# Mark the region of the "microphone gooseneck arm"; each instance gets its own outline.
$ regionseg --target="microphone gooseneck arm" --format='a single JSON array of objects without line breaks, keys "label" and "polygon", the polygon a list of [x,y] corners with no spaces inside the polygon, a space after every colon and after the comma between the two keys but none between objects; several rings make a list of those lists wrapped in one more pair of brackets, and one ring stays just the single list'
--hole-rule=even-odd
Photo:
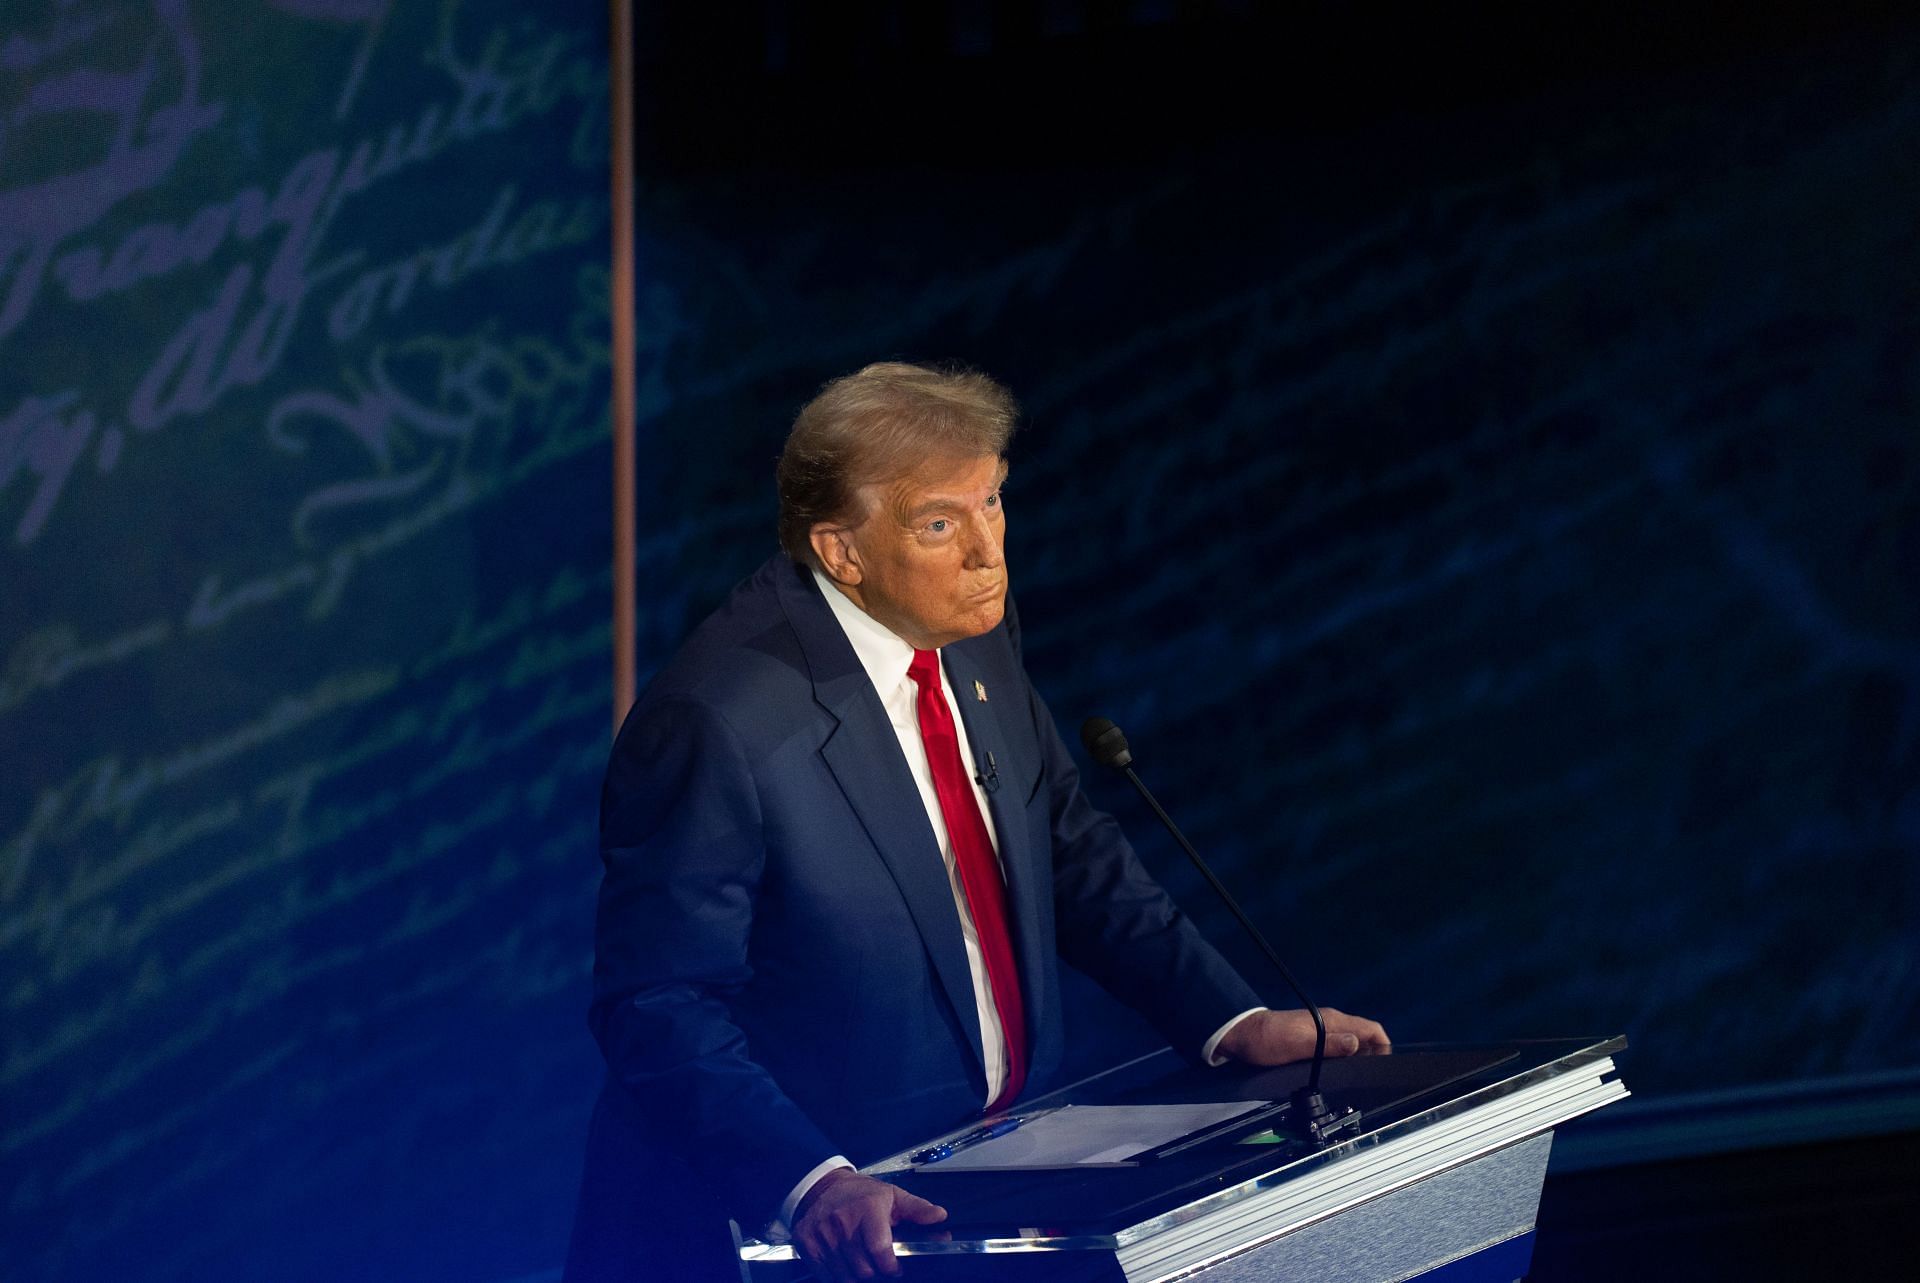
[{"label": "microphone gooseneck arm", "polygon": [[1294,1113],[1291,1123],[1298,1137],[1322,1145],[1333,1137],[1358,1127],[1362,1117],[1351,1107],[1335,1114],[1318,1091],[1328,1035],[1320,1007],[1309,997],[1270,944],[1132,768],[1132,756],[1124,734],[1109,719],[1097,718],[1084,722],[1080,732],[1083,745],[1096,761],[1123,774],[1178,843],[1182,850],[1303,1005],[1313,1021],[1317,1035],[1307,1083],[1291,1096]]},{"label": "microphone gooseneck arm", "polygon": [[1316,1042],[1307,1089],[1318,1093],[1321,1068],[1325,1058],[1326,1028],[1320,1008],[1307,994],[1264,936],[1247,916],[1234,898],[1137,775],[1130,763],[1118,767],[1174,838],[1189,859],[1310,1014],[1316,1030]]}]

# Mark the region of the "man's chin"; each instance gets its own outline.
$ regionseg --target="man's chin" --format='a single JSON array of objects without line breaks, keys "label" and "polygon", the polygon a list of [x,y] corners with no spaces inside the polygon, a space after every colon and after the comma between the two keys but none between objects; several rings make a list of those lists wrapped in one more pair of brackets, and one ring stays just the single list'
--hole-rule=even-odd
[{"label": "man's chin", "polygon": [[1001,623],[1005,612],[1005,599],[1004,590],[997,593],[986,603],[972,612],[968,621],[972,626],[967,636],[979,636],[991,631]]},{"label": "man's chin", "polygon": [[1005,594],[1003,589],[984,600],[964,604],[948,618],[939,646],[980,636],[990,632],[1001,623],[1005,612]]}]

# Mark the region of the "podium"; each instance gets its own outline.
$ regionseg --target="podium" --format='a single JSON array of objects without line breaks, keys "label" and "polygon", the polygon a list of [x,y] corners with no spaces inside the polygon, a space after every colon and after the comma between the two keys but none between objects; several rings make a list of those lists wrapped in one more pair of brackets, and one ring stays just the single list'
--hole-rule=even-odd
[{"label": "podium", "polygon": [[[1173,1144],[1094,1162],[1031,1166],[982,1160],[1008,1136],[964,1150],[975,1171],[911,1160],[916,1152],[972,1133],[978,1122],[861,1169],[947,1207],[948,1221],[899,1239],[895,1245],[906,1279],[1147,1283],[1172,1279],[1220,1283],[1312,1278],[1317,1283],[1512,1283],[1529,1269],[1534,1223],[1554,1127],[1629,1095],[1612,1062],[1624,1037],[1397,1046],[1391,1054],[1326,1061],[1320,1085],[1330,1107],[1358,1109],[1358,1127],[1323,1148],[1288,1138],[1286,1100],[1307,1078],[1304,1064],[1271,1069],[1196,1068],[1161,1050],[1022,1104],[1011,1113],[1029,1122],[1073,1106],[1098,1105],[1109,1120],[1157,1116],[1156,1106],[1244,1102],[1250,1112]],[[789,1244],[742,1238],[738,1243],[743,1280],[780,1283],[811,1277]]]}]

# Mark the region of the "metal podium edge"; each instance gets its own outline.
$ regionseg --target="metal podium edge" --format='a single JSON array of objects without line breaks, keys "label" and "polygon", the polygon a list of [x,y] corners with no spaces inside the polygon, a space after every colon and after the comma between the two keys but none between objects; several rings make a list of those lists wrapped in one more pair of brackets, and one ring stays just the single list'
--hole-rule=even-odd
[{"label": "metal podium edge", "polygon": [[1268,1187],[1252,1196],[1230,1189],[1178,1210],[1174,1223],[1142,1234],[1137,1227],[1116,1234],[1117,1259],[1128,1279],[1151,1283],[1176,1278],[1256,1247],[1539,1134],[1629,1095],[1623,1083],[1603,1076],[1615,1069],[1610,1058],[1596,1064],[1591,1074],[1562,1075],[1476,1107],[1456,1117],[1396,1136],[1394,1128],[1359,1138],[1327,1153],[1336,1160],[1305,1174],[1272,1173],[1251,1183]]},{"label": "metal podium edge", "polygon": [[[1038,1235],[957,1242],[912,1241],[895,1243],[897,1257],[1096,1251],[1112,1251],[1130,1282],[1165,1283],[1541,1133],[1631,1095],[1617,1077],[1611,1053],[1626,1044],[1616,1037],[1560,1063],[1476,1091],[1433,1114],[1424,1114],[1361,1135],[1132,1226],[1107,1234],[1063,1236]],[[742,1265],[796,1260],[798,1255],[788,1243],[747,1242],[739,1248]]]}]

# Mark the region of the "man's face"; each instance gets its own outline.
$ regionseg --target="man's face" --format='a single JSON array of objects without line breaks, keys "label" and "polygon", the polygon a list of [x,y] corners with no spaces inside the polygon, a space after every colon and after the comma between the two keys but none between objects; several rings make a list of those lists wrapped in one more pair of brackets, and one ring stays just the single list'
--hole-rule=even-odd
[{"label": "man's face", "polygon": [[1004,460],[991,456],[932,458],[905,476],[862,488],[865,517],[848,527],[816,527],[815,544],[829,575],[869,614],[916,648],[933,649],[992,630],[1002,618],[1008,581],[1003,556],[1005,522],[1000,493],[1007,471]]}]

